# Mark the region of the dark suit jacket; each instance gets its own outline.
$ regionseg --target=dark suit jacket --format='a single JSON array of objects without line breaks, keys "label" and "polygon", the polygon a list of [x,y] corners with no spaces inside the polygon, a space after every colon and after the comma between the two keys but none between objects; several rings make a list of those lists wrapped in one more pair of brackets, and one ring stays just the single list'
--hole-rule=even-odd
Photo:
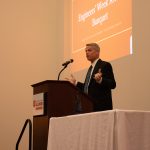
[{"label": "dark suit jacket", "polygon": [[[91,79],[89,85],[88,90],[88,94],[92,101],[93,105],[93,111],[98,111],[109,110],[113,109],[112,98],[111,88],[112,89],[114,89],[116,86],[116,82],[114,76],[112,67],[110,63],[105,61],[103,61],[100,59],[99,59],[96,64],[93,71]],[[100,84],[95,81],[96,80],[92,78],[95,76],[93,75],[97,73],[100,68],[101,68],[102,76],[102,82]],[[77,87],[83,91],[84,87],[84,83],[78,82],[77,85]]]}]

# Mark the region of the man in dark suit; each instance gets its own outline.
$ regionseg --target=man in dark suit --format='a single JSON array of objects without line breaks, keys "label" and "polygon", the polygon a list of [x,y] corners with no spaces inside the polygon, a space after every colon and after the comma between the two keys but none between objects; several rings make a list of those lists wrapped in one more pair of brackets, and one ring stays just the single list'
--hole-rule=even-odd
[{"label": "man in dark suit", "polygon": [[111,88],[112,89],[114,89],[116,86],[116,82],[114,76],[112,67],[110,63],[102,60],[99,58],[100,52],[100,48],[98,44],[96,43],[88,43],[90,44],[86,44],[86,48],[85,49],[87,60],[89,60],[91,63],[91,67],[90,67],[88,72],[84,83],[78,82],[76,80],[73,76],[72,74],[70,79],[67,79],[85,93],[88,94],[92,101],[93,105],[93,111],[100,111],[109,110],[113,109]]}]

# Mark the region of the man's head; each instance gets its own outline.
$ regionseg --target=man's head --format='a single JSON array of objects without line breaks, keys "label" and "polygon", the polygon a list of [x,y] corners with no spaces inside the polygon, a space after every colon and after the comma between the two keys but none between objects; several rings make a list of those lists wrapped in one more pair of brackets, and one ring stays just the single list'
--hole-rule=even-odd
[{"label": "man's head", "polygon": [[94,62],[98,57],[99,59],[100,48],[98,44],[96,43],[88,43],[90,44],[86,44],[85,53],[86,51],[86,56],[89,61]]}]

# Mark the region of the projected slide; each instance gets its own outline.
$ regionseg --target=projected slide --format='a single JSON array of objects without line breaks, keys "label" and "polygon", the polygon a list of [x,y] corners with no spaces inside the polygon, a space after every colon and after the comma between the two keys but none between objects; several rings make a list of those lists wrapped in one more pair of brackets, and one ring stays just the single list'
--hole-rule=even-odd
[{"label": "projected slide", "polygon": [[85,68],[89,65],[86,59],[85,55],[85,51],[84,51],[86,43],[95,42],[99,44],[101,48],[100,57],[104,60],[110,61],[127,55],[132,54],[132,0],[72,0],[72,58],[75,60],[73,65],[73,69],[74,71],[78,71]]}]

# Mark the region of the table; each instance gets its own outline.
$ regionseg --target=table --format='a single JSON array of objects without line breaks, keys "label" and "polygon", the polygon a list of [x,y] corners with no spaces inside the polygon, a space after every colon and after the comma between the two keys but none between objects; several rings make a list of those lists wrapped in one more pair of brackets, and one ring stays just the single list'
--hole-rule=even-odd
[{"label": "table", "polygon": [[113,110],[83,114],[52,118],[50,120],[49,130],[48,143],[48,150],[150,150],[150,111],[126,110],[119,110],[115,109],[117,110]]}]

